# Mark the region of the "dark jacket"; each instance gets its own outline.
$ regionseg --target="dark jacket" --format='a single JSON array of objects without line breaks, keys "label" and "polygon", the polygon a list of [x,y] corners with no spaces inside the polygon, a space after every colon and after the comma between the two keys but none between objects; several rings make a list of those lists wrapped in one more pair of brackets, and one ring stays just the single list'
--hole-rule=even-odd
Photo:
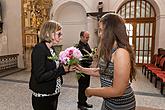
[{"label": "dark jacket", "polygon": [[[80,39],[78,46],[77,44],[77,49],[78,47],[84,57],[83,56],[83,60],[80,61],[80,65],[84,67],[89,67],[92,63],[93,60],[92,57],[89,56],[87,52],[84,51],[84,49],[90,53],[92,52],[92,51],[88,43],[84,44],[86,43],[83,43]],[[87,55],[87,56],[86,57],[86,55]]]},{"label": "dark jacket", "polygon": [[48,57],[52,56],[49,49],[48,48],[44,42],[37,44],[33,49],[31,56],[32,67],[31,71],[31,75],[29,84],[29,88],[33,91],[37,93],[48,94],[54,93],[54,92],[56,88],[56,80],[59,76],[60,77],[62,81],[62,75],[66,74],[65,73],[63,66],[58,66],[60,67],[56,68],[56,64],[55,61],[48,59]]}]

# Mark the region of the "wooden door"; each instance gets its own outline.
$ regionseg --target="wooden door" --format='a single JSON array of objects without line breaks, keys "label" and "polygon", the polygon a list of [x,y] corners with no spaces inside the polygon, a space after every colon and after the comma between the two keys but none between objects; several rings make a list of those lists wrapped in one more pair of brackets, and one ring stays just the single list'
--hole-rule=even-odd
[{"label": "wooden door", "polygon": [[136,64],[140,66],[141,65],[144,63],[150,63],[151,59],[151,57],[154,53],[155,37],[156,17],[155,11],[153,7],[148,1],[144,0],[130,0],[122,5],[117,12],[119,14],[124,18],[126,23],[127,33],[129,37],[130,43],[134,49],[136,56]]}]

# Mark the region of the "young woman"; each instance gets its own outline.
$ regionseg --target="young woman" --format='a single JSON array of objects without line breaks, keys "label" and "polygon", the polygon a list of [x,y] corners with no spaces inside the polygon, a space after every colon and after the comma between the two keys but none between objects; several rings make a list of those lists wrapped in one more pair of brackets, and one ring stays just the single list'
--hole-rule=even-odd
[{"label": "young woman", "polygon": [[58,60],[54,60],[50,59],[49,58],[56,55],[55,51],[52,48],[53,46],[58,44],[61,40],[62,36],[62,28],[60,24],[55,21],[50,20],[50,21],[45,22],[42,26],[40,30],[40,43],[39,43],[33,48],[31,57],[32,59],[31,63],[32,63],[31,75],[29,85],[29,87],[32,91],[32,105],[34,110],[56,110],[57,108],[58,101],[58,97],[60,93],[60,89],[63,81],[62,82],[62,75],[64,75],[68,69],[69,68],[64,68],[59,62]]},{"label": "young woman", "polygon": [[100,42],[98,50],[99,54],[99,68],[85,68],[79,65],[76,66],[76,69],[85,73],[89,75],[96,76],[100,76],[101,83],[101,87],[95,88],[87,88],[85,92],[86,92],[86,96],[90,97],[93,96],[103,97],[103,102],[101,110],[135,110],[136,103],[134,93],[130,85],[130,83],[135,77],[134,56],[133,51],[130,45],[129,44],[129,38],[126,33],[126,29],[124,21],[121,17],[115,14],[110,14],[108,13],[101,18],[99,22],[99,30]]}]

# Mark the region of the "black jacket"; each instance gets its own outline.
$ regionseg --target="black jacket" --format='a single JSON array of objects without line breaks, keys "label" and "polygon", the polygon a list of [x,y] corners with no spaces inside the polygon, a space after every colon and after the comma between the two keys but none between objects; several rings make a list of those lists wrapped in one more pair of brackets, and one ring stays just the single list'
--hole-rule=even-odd
[{"label": "black jacket", "polygon": [[62,77],[65,73],[63,66],[58,66],[60,67],[56,68],[56,63],[52,60],[48,59],[48,57],[52,56],[49,49],[48,48],[44,42],[37,44],[33,49],[31,56],[32,67],[31,71],[31,75],[29,84],[29,88],[33,91],[37,93],[48,94],[54,93],[54,92],[56,88],[56,80],[59,76],[63,81]]},{"label": "black jacket", "polygon": [[84,49],[90,53],[92,52],[92,51],[88,43],[84,44],[86,43],[83,43],[80,39],[78,46],[77,44],[77,49],[78,47],[81,52],[83,56],[87,55],[86,57],[82,57],[86,59],[81,61],[80,60],[80,65],[84,67],[89,67],[92,63],[93,60],[92,57],[89,56],[88,57],[88,53],[84,51]]}]

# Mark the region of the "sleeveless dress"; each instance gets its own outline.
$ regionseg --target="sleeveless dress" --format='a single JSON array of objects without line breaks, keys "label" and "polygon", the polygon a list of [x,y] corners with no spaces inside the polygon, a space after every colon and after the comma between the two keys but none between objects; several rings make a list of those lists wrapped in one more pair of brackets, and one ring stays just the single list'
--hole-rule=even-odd
[{"label": "sleeveless dress", "polygon": [[[129,83],[123,95],[119,97],[105,98],[104,98],[101,110],[135,110],[136,104],[134,93]],[[112,86],[113,82],[114,66],[114,65],[111,61],[108,66],[108,67],[105,72],[106,65],[107,66],[103,59],[101,58],[99,62],[100,72],[100,76],[101,86],[104,87],[108,87]]]}]

